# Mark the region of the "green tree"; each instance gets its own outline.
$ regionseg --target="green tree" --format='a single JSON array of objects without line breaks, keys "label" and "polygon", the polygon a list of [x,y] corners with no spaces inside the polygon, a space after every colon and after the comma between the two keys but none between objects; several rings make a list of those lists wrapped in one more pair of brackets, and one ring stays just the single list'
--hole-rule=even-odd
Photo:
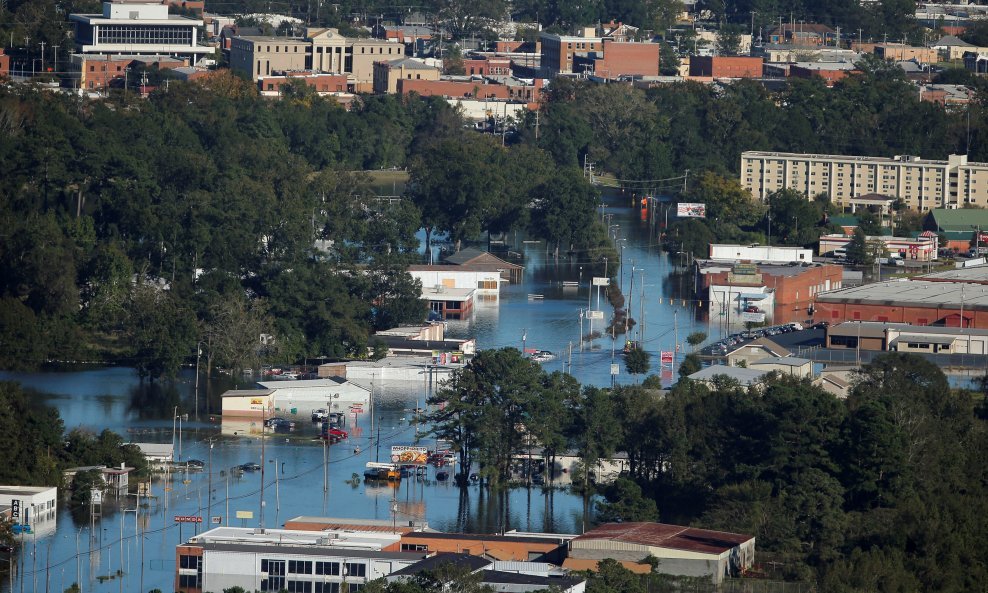
[{"label": "green tree", "polygon": [[857,265],[868,266],[874,264],[874,258],[871,250],[868,247],[867,238],[860,227],[854,230],[852,237],[846,248],[846,256],[849,261]]},{"label": "green tree", "polygon": [[707,333],[700,331],[690,332],[685,341],[690,345],[691,349],[695,351],[707,338]]},{"label": "green tree", "polygon": [[659,514],[654,500],[644,497],[640,486],[632,480],[620,476],[611,484],[604,488],[605,502],[598,505],[598,519],[603,522],[620,522],[624,521],[637,522],[657,521]]},{"label": "green tree", "polygon": [[701,370],[702,368],[702,363],[699,357],[694,353],[690,353],[684,358],[679,367],[678,372],[681,377],[686,377]]},{"label": "green tree", "polygon": [[649,359],[650,357],[649,353],[638,347],[635,347],[625,352],[625,365],[628,372],[636,376],[637,383],[637,375],[646,374],[650,367]]}]

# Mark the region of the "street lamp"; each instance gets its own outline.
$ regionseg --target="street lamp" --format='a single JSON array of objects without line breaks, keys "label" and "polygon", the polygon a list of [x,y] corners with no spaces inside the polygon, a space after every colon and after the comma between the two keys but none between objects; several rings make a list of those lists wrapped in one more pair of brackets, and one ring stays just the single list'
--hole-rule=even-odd
[{"label": "street lamp", "polygon": [[196,373],[195,374],[195,391],[194,395],[195,409],[195,417],[197,421],[199,418],[198,412],[199,412],[198,400],[199,384],[199,368],[201,353],[201,345],[206,342],[200,340],[197,344]]}]

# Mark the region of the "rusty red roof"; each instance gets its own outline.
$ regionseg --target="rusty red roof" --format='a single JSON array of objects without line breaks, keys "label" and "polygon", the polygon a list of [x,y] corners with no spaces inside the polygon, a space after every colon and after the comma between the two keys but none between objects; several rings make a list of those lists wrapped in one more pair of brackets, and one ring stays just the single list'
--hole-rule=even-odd
[{"label": "rusty red roof", "polygon": [[641,545],[683,550],[703,553],[720,554],[752,539],[754,536],[659,523],[632,522],[630,523],[612,523],[604,524],[575,538],[574,542],[603,539]]}]

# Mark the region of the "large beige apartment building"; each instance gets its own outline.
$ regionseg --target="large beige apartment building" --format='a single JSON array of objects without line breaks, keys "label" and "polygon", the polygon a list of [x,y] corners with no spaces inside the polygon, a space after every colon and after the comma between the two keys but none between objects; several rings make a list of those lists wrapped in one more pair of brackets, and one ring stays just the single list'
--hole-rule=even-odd
[{"label": "large beige apartment building", "polygon": [[853,199],[870,194],[878,194],[903,199],[909,207],[921,211],[927,211],[933,208],[959,208],[967,204],[988,207],[988,163],[968,163],[966,155],[950,155],[947,160],[928,160],[902,154],[891,158],[745,151],[741,158],[741,183],[756,197],[763,200],[772,192],[785,188],[797,189],[810,197],[824,194],[834,203],[843,206],[850,206]]},{"label": "large beige apartment building", "polygon": [[344,37],[335,29],[307,29],[305,38],[246,36],[232,38],[229,57],[231,68],[250,75],[252,80],[278,73],[297,71],[310,71],[351,75],[356,91],[370,91],[373,83],[374,62],[395,60],[404,56],[404,44],[375,39],[353,39]]}]

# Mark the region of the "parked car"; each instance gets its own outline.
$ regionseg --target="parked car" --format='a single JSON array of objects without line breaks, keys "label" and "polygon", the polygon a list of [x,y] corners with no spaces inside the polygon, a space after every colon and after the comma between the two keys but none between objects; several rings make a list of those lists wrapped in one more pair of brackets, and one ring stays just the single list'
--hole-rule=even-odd
[{"label": "parked car", "polygon": [[260,471],[261,467],[259,463],[253,462],[248,462],[240,465],[239,467],[242,471],[247,472],[253,472]]},{"label": "parked car", "polygon": [[329,423],[324,423],[322,429],[322,438],[327,438],[331,440],[342,440],[348,438],[348,432],[328,424]]},{"label": "parked car", "polygon": [[187,467],[197,469],[203,469],[205,466],[205,462],[201,460],[195,459],[190,459],[185,462]]}]

